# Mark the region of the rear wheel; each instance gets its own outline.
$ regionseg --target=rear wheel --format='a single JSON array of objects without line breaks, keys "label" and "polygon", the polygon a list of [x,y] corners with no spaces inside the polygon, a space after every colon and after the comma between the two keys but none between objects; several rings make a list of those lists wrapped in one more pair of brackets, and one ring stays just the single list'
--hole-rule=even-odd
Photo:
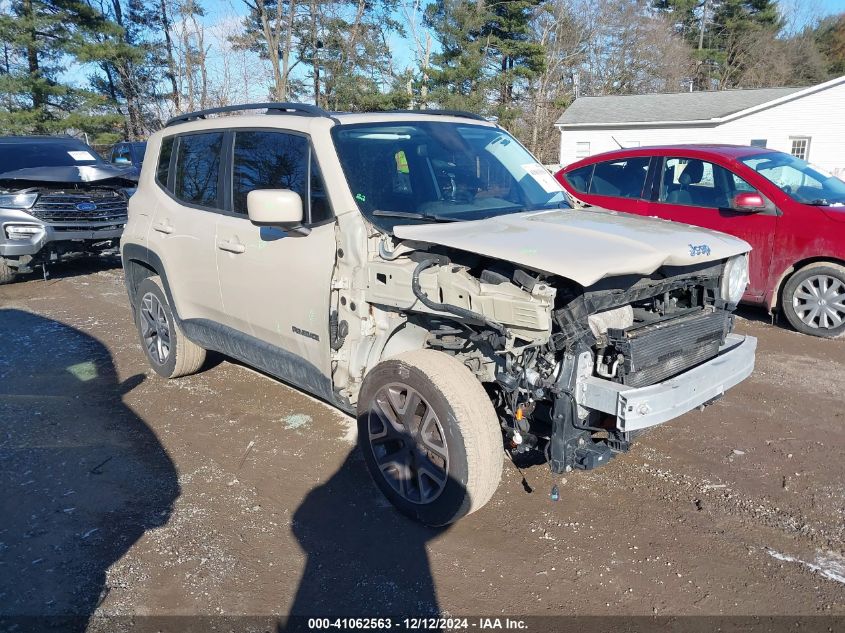
[{"label": "rear wheel", "polygon": [[792,326],[800,332],[821,337],[834,337],[845,332],[845,267],[831,263],[820,263],[807,266],[794,273],[785,284],[782,299],[782,307],[785,315]]},{"label": "rear wheel", "polygon": [[0,285],[11,283],[14,279],[16,274],[16,270],[9,266],[4,258],[0,257]]},{"label": "rear wheel", "polygon": [[175,378],[196,373],[205,361],[206,351],[185,337],[174,317],[161,283],[159,276],[145,278],[138,286],[135,318],[138,328],[141,343],[151,367],[160,375],[167,378]]},{"label": "rear wheel", "polygon": [[443,353],[431,350],[421,350],[407,353],[380,363],[366,376],[358,401],[359,442],[372,477],[385,495],[403,513],[428,525],[437,526],[451,523],[483,506],[494,493],[501,476],[503,453],[502,436],[493,406],[481,383],[462,363]]}]

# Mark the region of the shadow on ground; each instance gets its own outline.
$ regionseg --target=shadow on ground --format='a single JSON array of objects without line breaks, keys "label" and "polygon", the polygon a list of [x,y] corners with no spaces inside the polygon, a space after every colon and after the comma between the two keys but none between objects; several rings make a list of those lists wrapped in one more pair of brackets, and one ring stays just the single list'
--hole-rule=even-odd
[{"label": "shadow on ground", "polygon": [[305,624],[302,617],[382,617],[390,615],[436,616],[440,612],[426,548],[428,542],[447,528],[430,528],[405,517],[391,507],[371,481],[361,453],[356,448],[347,457],[339,470],[327,481],[309,493],[293,516],[293,533],[307,556],[306,566],[291,609],[291,630]]},{"label": "shadow on ground", "polygon": [[[119,383],[110,355],[103,345],[86,334],[52,320],[18,310],[0,309],[0,456],[0,612],[0,629],[39,630],[48,625],[62,631],[84,630],[89,617],[111,589],[106,584],[106,571],[149,529],[166,524],[180,491],[175,466],[149,427],[123,404],[123,396],[144,380],[141,374]],[[54,615],[57,619],[32,620]]]}]

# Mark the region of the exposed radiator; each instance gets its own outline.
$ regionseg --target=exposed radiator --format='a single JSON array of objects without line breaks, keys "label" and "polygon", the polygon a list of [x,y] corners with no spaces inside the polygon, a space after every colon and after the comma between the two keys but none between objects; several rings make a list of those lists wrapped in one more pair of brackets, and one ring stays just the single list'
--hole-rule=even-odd
[{"label": "exposed radiator", "polygon": [[624,329],[608,329],[608,340],[624,358],[621,375],[623,383],[632,387],[641,387],[657,383],[684,371],[715,356],[730,330],[732,319],[731,313],[722,310],[702,311],[659,322],[639,325]]}]

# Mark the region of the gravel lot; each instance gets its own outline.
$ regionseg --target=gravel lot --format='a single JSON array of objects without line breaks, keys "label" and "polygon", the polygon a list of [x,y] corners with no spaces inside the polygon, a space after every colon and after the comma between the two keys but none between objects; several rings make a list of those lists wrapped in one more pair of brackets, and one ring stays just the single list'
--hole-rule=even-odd
[{"label": "gravel lot", "polygon": [[[763,312],[745,311],[737,329],[760,338],[755,374],[706,411],[690,413],[645,435],[631,452],[594,471],[554,476],[543,466],[519,472],[507,462],[500,489],[487,507],[447,530],[429,530],[403,519],[382,499],[355,450],[353,420],[330,407],[236,363],[217,358],[199,375],[167,382],[148,369],[136,340],[119,267],[76,263],[48,282],[35,277],[0,290],[0,614],[111,615],[231,614],[374,615],[393,614],[700,614],[845,614],[845,341],[813,339],[771,323]],[[557,482],[561,500],[552,502],[548,491]]]}]

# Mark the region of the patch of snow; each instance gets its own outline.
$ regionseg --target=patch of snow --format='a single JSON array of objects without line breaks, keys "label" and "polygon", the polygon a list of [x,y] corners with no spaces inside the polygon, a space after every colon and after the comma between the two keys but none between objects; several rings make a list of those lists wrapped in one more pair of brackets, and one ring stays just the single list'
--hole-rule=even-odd
[{"label": "patch of snow", "polygon": [[775,559],[787,562],[794,562],[804,566],[830,580],[845,584],[845,558],[832,552],[819,552],[816,557],[815,563],[808,562],[789,555],[783,554],[774,550],[767,548],[767,553]]}]

